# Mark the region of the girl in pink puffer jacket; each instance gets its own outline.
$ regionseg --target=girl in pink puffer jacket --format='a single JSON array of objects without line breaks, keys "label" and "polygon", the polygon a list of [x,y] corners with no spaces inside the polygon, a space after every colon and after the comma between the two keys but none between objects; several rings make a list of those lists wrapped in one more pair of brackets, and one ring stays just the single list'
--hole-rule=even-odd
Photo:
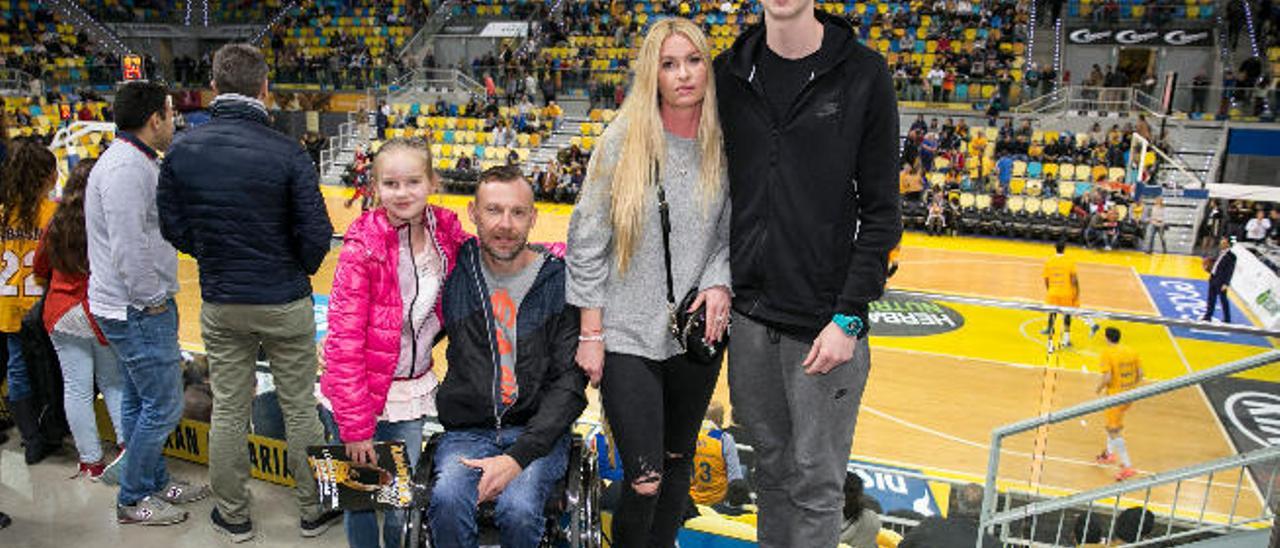
[{"label": "girl in pink puffer jacket", "polygon": [[[360,216],[348,229],[333,282],[328,319],[329,332],[324,347],[325,368],[320,381],[320,402],[354,462],[375,463],[373,441],[404,441],[411,466],[415,466],[421,449],[424,418],[435,415],[434,403],[438,378],[432,370],[431,348],[441,328],[439,294],[462,242],[469,238],[454,212],[427,204],[427,197],[437,188],[438,178],[433,171],[430,150],[422,142],[396,139],[384,144],[373,162],[371,183],[379,205]],[[381,536],[374,511],[348,512],[345,522],[350,546],[380,546],[398,546],[402,519],[399,512],[386,512]]]}]

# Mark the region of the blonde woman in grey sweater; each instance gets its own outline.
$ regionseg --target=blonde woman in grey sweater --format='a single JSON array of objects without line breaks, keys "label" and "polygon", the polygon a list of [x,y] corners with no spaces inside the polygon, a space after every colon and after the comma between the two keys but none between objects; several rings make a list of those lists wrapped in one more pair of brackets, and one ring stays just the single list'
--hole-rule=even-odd
[{"label": "blonde woman in grey sweater", "polygon": [[686,358],[669,329],[666,268],[659,204],[660,189],[670,207],[671,275],[676,299],[695,289],[699,292],[691,310],[706,304],[706,340],[720,341],[728,325],[731,286],[728,257],[730,208],[708,41],[699,28],[686,19],[670,18],[652,25],[638,56],[631,91],[589,165],[587,180],[570,222],[567,301],[581,309],[581,331],[577,363],[601,389],[603,406],[622,460],[626,485],[613,524],[613,546],[673,546],[687,499],[697,432],[719,375],[719,365],[701,365]]}]

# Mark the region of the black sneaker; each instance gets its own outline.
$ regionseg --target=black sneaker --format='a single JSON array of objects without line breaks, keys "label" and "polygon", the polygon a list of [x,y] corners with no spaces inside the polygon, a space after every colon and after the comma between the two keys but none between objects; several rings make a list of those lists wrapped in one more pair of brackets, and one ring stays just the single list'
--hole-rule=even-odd
[{"label": "black sneaker", "polygon": [[339,510],[330,510],[321,514],[313,520],[301,519],[300,524],[301,536],[307,538],[312,538],[317,537],[325,533],[332,525],[340,520],[343,516],[343,512]]},{"label": "black sneaker", "polygon": [[210,517],[211,525],[215,531],[226,536],[234,543],[239,543],[247,541],[254,537],[254,532],[251,519],[239,524],[233,524],[224,520],[216,507],[211,512]]}]

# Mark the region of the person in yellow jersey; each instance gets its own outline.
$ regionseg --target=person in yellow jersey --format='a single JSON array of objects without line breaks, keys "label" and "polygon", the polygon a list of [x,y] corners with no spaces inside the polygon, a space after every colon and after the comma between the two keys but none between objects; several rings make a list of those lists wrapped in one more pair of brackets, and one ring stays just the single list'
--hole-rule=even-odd
[{"label": "person in yellow jersey", "polygon": [[[1065,255],[1065,241],[1059,240],[1055,246],[1056,254],[1046,262],[1043,271],[1043,278],[1047,293],[1046,304],[1054,306],[1079,307],[1080,291],[1076,263]],[[1070,329],[1072,316],[1064,313],[1061,346],[1070,346]],[[1053,337],[1057,312],[1050,312],[1047,324],[1041,334]],[[1090,335],[1095,334],[1099,327],[1096,323],[1087,318],[1082,318],[1090,327]]]},{"label": "person in yellow jersey", "polygon": [[0,257],[3,261],[3,275],[0,282],[0,327],[8,352],[7,376],[8,386],[8,404],[23,440],[26,464],[35,464],[60,447],[62,441],[51,432],[41,432],[40,423],[44,405],[62,406],[62,402],[38,402],[33,389],[32,378],[17,335],[23,317],[43,294],[43,283],[38,282],[33,271],[35,251],[43,231],[57,207],[48,197],[57,179],[56,157],[39,142],[16,142],[9,151],[0,176],[0,218],[4,233],[0,241]]},{"label": "person in yellow jersey", "polygon": [[[1115,395],[1138,386],[1143,380],[1143,371],[1138,353],[1128,346],[1120,344],[1121,332],[1117,327],[1109,327],[1105,330],[1106,346],[1101,353],[1101,365],[1103,376],[1096,389],[1097,394]],[[1132,465],[1122,433],[1124,426],[1124,413],[1133,405],[1128,403],[1105,409],[1106,428],[1108,436],[1106,449],[1095,460],[1100,464],[1120,464],[1121,469],[1116,477],[1116,481],[1122,481],[1138,474]]]},{"label": "person in yellow jersey", "polygon": [[744,479],[735,442],[731,434],[722,429],[724,414],[723,404],[713,400],[709,405],[704,421],[696,441],[696,447],[693,465],[694,473],[690,488],[690,496],[696,504],[709,506],[716,505],[725,499],[730,483]]}]

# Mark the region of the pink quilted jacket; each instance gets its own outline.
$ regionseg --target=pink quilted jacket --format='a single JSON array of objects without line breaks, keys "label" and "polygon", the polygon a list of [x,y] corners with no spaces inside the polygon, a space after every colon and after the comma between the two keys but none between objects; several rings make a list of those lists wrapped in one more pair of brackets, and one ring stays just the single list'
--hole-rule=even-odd
[{"label": "pink quilted jacket", "polygon": [[[321,379],[321,391],[330,402],[343,442],[370,440],[376,431],[377,417],[382,413],[399,358],[403,313],[403,303],[398,283],[399,236],[381,207],[364,214],[351,224],[346,234],[333,282],[328,317],[328,334],[324,348],[326,367]],[[425,212],[428,231],[433,234],[438,253],[445,258],[444,277],[453,269],[459,246],[471,236],[464,231],[455,213],[444,208],[429,206]],[[441,305],[437,299],[435,314],[439,317]]]}]

